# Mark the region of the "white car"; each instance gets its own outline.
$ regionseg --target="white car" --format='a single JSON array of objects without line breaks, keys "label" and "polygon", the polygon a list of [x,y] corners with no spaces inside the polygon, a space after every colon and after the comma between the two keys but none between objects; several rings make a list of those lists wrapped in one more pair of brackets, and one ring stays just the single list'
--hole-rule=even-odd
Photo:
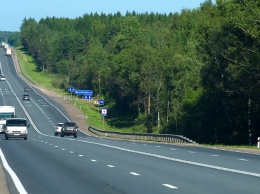
[{"label": "white car", "polygon": [[59,123],[55,126],[55,130],[54,135],[57,136],[59,134],[61,134],[61,130],[63,126],[63,123]]},{"label": "white car", "polygon": [[4,75],[0,75],[0,79],[1,81],[5,81],[6,79]]}]

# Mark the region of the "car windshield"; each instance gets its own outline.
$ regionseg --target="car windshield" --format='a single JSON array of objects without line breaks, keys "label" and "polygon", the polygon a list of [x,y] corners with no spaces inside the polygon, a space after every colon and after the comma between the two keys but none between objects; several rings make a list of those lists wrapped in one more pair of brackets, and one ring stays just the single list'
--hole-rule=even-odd
[{"label": "car windshield", "polygon": [[14,113],[1,113],[0,116],[0,120],[5,120],[7,118],[14,118]]},{"label": "car windshield", "polygon": [[17,119],[13,119],[11,120],[7,120],[6,122],[6,126],[27,126],[27,121],[25,120]]},{"label": "car windshield", "polygon": [[59,124],[56,126],[61,127],[63,126],[63,124]]},{"label": "car windshield", "polygon": [[75,123],[66,123],[66,126],[72,127],[76,125]]}]

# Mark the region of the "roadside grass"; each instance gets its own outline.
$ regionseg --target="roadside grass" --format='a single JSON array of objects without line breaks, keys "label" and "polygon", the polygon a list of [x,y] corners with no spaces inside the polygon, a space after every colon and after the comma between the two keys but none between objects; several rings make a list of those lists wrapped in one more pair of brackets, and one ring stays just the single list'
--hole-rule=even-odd
[{"label": "roadside grass", "polygon": [[232,149],[241,150],[239,149],[243,150],[241,149],[246,150],[244,149],[253,150],[251,149],[259,150],[260,152],[260,149],[256,147],[258,146],[256,145],[250,145],[252,146],[248,145],[231,145],[215,144],[211,145],[207,144],[201,144],[199,145],[212,148],[225,149]]},{"label": "roadside grass", "polygon": [[[121,118],[117,115],[112,112],[108,109],[108,116],[104,118],[101,114],[101,107],[94,106],[94,101],[98,99],[94,97],[92,100],[85,100],[78,96],[71,95],[68,91],[64,91],[63,89],[57,88],[52,85],[53,80],[58,75],[52,74],[48,74],[42,71],[38,71],[36,63],[34,59],[30,55],[25,52],[22,47],[16,47],[15,50],[17,54],[20,64],[21,69],[24,75],[29,78],[32,82],[36,84],[44,87],[56,93],[66,99],[71,103],[75,105],[77,108],[81,110],[86,117],[88,124],[93,127],[102,130],[107,130],[121,132],[139,132],[142,130],[142,126],[135,126],[132,122],[129,126],[129,122],[127,122],[127,118],[123,117]],[[105,108],[109,108],[108,105],[103,107]]]}]

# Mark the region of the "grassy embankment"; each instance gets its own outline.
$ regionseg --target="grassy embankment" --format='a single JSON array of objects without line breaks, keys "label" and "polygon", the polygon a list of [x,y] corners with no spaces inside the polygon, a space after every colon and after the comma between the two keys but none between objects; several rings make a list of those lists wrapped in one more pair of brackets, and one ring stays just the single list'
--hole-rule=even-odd
[{"label": "grassy embankment", "polygon": [[86,115],[87,122],[92,126],[99,129],[104,130],[109,130],[123,132],[140,132],[143,130],[142,127],[138,127],[134,126],[131,122],[127,121],[127,118],[122,118],[111,109],[109,109],[109,105],[103,106],[108,109],[108,116],[104,118],[101,114],[101,108],[103,107],[98,107],[94,105],[95,95],[92,100],[84,100],[79,97],[71,95],[72,94],[59,88],[55,88],[52,84],[53,81],[57,75],[53,74],[48,74],[44,72],[37,71],[37,67],[33,58],[28,54],[24,52],[21,47],[15,48],[20,64],[22,70],[24,75],[25,75],[32,81],[36,84],[44,87],[62,96],[73,104],[82,111],[84,115]]}]

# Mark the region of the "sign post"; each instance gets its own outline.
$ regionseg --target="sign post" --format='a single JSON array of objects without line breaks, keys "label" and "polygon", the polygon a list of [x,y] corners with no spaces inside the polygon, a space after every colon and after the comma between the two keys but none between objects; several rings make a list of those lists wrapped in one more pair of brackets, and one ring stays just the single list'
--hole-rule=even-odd
[{"label": "sign post", "polygon": [[84,94],[83,99],[87,100],[87,107],[86,114],[86,118],[89,118],[87,116],[87,112],[88,108],[89,104],[88,106],[90,100],[92,99],[92,95],[85,95]]},{"label": "sign post", "polygon": [[107,108],[102,108],[102,112],[101,110],[103,118],[103,131],[104,129],[104,117],[107,116]]},{"label": "sign post", "polygon": [[72,92],[76,91],[75,90],[75,88],[70,87],[69,89],[68,87],[68,92],[70,92],[71,96],[71,98],[70,98],[72,101]]},{"label": "sign post", "polygon": [[260,137],[258,137],[257,140],[257,148],[260,148]]}]

